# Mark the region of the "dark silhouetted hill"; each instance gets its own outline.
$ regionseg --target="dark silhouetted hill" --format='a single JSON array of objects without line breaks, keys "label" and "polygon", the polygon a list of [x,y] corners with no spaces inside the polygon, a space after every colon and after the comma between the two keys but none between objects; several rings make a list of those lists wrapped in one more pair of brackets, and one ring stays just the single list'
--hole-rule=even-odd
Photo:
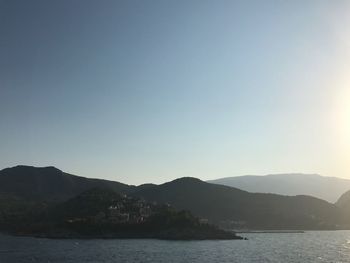
[{"label": "dark silhouetted hill", "polygon": [[343,194],[342,194],[335,204],[339,207],[343,209],[349,213],[350,215],[350,190],[348,191],[347,191]]},{"label": "dark silhouetted hill", "polygon": [[65,218],[80,217],[94,216],[100,212],[100,211],[104,212],[112,205],[121,199],[121,195],[109,188],[93,188],[83,192],[76,196],[68,200],[53,207],[53,215],[58,218],[61,217]]},{"label": "dark silhouetted hill", "polygon": [[[80,194],[85,191],[94,188],[110,189],[121,194],[127,194],[139,198],[143,198],[150,202],[167,203],[179,210],[188,210],[200,218],[208,219],[212,222],[226,227],[258,229],[329,229],[344,228],[342,208],[311,196],[286,196],[274,194],[252,193],[228,186],[208,183],[194,178],[181,178],[161,185],[145,184],[138,187],[105,180],[80,177],[65,173],[53,167],[38,168],[25,166],[18,166],[0,171],[0,219],[11,215],[20,214],[23,207],[38,207],[35,209],[45,209],[46,203],[52,201],[63,202]],[[74,198],[69,203],[74,204]]]},{"label": "dark silhouetted hill", "polygon": [[177,211],[167,205],[153,205],[142,200],[125,195],[121,196],[109,188],[93,188],[61,203],[52,204],[47,207],[34,207],[29,211],[0,215],[0,230],[9,234],[51,238],[152,238],[178,240],[230,239],[243,239],[232,232],[219,229],[215,226],[207,224],[202,224],[199,219],[195,217],[188,211]]},{"label": "dark silhouetted hill", "polygon": [[136,186],[131,186],[117,182],[99,179],[94,179],[77,176],[62,172],[62,171],[54,167],[46,167],[40,168],[28,166],[18,166],[11,168],[7,168],[0,171],[0,194],[4,195],[33,200],[52,201],[64,201],[85,191],[92,188],[109,188],[119,193],[128,193],[133,190]]},{"label": "dark silhouetted hill", "polygon": [[335,229],[341,220],[341,212],[339,208],[334,205],[322,200],[309,196],[284,196],[273,194],[250,193],[242,190],[226,186],[207,183],[195,178],[181,178],[171,182],[137,191],[133,194],[154,202],[168,203],[178,209],[184,209],[189,210],[201,218],[206,218],[215,223],[229,227],[239,228],[262,229]]}]

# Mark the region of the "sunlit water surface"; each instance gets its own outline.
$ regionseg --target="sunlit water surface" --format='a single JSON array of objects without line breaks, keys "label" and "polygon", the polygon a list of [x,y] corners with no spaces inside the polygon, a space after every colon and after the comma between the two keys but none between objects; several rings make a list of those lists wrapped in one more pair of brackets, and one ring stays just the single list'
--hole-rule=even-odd
[{"label": "sunlit water surface", "polygon": [[159,262],[266,262],[350,262],[350,231],[323,231],[321,232],[289,233],[271,233],[241,234],[249,239],[247,240],[219,241],[172,241],[150,240],[60,240],[41,239],[25,237],[15,237],[0,235],[0,263],[43,262]]}]

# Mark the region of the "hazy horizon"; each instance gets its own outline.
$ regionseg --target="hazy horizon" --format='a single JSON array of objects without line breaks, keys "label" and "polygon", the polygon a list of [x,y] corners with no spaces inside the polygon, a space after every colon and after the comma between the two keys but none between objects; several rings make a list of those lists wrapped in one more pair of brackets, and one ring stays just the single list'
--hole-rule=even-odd
[{"label": "hazy horizon", "polygon": [[21,164],[36,166],[54,166],[66,172],[88,177],[101,178],[132,184],[147,182],[159,183],[186,176],[196,177],[205,180],[249,174],[269,174],[298,172],[350,179],[350,78],[350,36],[349,21],[350,1],[137,1],[52,1],[36,0],[30,1],[0,0],[0,114],[1,128],[0,169]]},{"label": "hazy horizon", "polygon": [[[203,181],[211,182],[212,181],[217,181],[223,179],[227,179],[237,177],[237,178],[242,177],[259,177],[282,176],[307,176],[307,177],[311,176],[315,176],[323,178],[328,178],[341,179],[350,180],[349,178],[329,176],[315,173],[290,172],[284,173],[262,174],[233,174],[229,176],[221,177],[219,175],[215,176],[209,176],[209,179],[205,179],[198,177],[192,177],[197,178]],[[58,167],[50,165],[44,166],[36,166],[23,164],[19,164],[14,166],[0,168],[0,171],[4,169],[10,168],[14,168],[18,166],[30,167],[39,168],[47,168],[52,167],[60,170],[65,173],[73,175],[78,176],[94,179],[104,179],[137,186],[144,184],[161,184],[169,182],[180,178],[191,177],[193,176],[179,176],[167,179],[163,181],[146,181],[135,183],[130,183],[119,180],[118,176],[111,178],[107,178],[100,174],[100,177],[89,176],[82,174],[73,173],[69,171],[61,169]]]}]

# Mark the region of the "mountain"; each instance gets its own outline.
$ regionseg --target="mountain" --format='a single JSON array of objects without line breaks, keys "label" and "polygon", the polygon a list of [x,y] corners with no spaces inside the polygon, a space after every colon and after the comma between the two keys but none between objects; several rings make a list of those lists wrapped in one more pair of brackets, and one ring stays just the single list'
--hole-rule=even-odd
[{"label": "mountain", "polygon": [[213,223],[230,228],[271,229],[334,229],[344,227],[343,216],[343,209],[327,202],[310,196],[286,196],[274,194],[252,193],[228,186],[208,183],[194,178],[181,178],[161,185],[147,184],[136,186],[132,186],[116,182],[98,179],[90,179],[65,173],[54,167],[37,168],[26,166],[17,166],[0,171],[0,219],[20,215],[23,208],[30,210],[45,210],[47,205],[53,201],[62,203],[76,196],[93,188],[108,188],[122,195],[126,194],[133,197],[147,200],[148,202],[167,203],[179,210],[185,209],[191,211],[194,215]]},{"label": "mountain", "polygon": [[258,176],[248,175],[246,176],[230,177],[207,181],[207,182],[217,184],[225,185],[238,188],[246,191],[260,193],[270,193],[294,196],[295,195],[310,195],[327,201],[333,203],[335,203],[344,192],[350,189],[350,180],[333,177],[326,177],[315,174],[271,174],[273,175]]},{"label": "mountain", "polygon": [[147,200],[164,203],[168,203],[178,209],[185,209],[189,210],[199,217],[206,218],[215,223],[224,226],[238,228],[261,229],[330,229],[337,228],[341,222],[342,212],[338,207],[325,201],[309,196],[284,196],[273,194],[250,193],[239,189],[221,185],[212,184],[193,178],[181,178],[171,182],[156,186],[150,187],[132,193]]},{"label": "mountain", "polygon": [[46,167],[40,168],[28,166],[15,166],[17,167],[7,168],[0,171],[0,195],[6,195],[7,198],[11,197],[42,201],[64,201],[85,191],[92,188],[109,188],[121,194],[132,192],[136,187],[116,182],[99,179],[93,179],[77,176],[62,172],[62,171],[54,167]]},{"label": "mountain", "polygon": [[350,214],[350,190],[346,192],[342,195],[340,197],[335,204],[339,207],[349,212]]},{"label": "mountain", "polygon": [[78,218],[81,217],[93,216],[97,215],[100,211],[105,212],[108,208],[110,206],[122,199],[121,195],[109,188],[92,188],[77,195],[71,198],[64,202],[54,206],[54,217]]},{"label": "mountain", "polygon": [[148,203],[143,200],[124,195],[120,195],[109,188],[94,188],[83,192],[76,196],[61,203],[52,203],[46,208],[42,207],[32,209],[15,215],[11,214],[5,214],[4,217],[0,217],[0,230],[9,234],[28,236],[52,238],[150,238],[173,240],[191,240],[222,239],[226,240],[239,239],[244,239],[231,231],[227,231],[220,229],[215,226],[201,223],[199,219],[195,217],[188,211],[177,211],[167,205],[160,205]]},{"label": "mountain", "polygon": [[346,218],[350,218],[350,190],[348,190],[342,195],[340,197],[335,204],[338,207],[343,211],[345,219]]}]

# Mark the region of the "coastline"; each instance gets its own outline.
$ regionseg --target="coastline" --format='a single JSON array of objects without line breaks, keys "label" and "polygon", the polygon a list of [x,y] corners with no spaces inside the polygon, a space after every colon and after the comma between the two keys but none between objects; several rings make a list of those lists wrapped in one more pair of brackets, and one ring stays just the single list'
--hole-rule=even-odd
[{"label": "coastline", "polygon": [[238,230],[233,232],[238,233],[257,233],[255,234],[274,233],[278,234],[287,233],[305,233],[305,230],[244,230],[240,231]]},{"label": "coastline", "polygon": [[202,233],[198,233],[195,235],[187,235],[182,233],[178,234],[171,233],[162,233],[134,234],[124,234],[126,233],[114,234],[85,235],[74,233],[67,233],[63,234],[55,233],[47,234],[49,233],[35,233],[31,234],[27,233],[15,233],[5,232],[1,231],[0,234],[5,235],[17,237],[29,237],[47,239],[69,240],[78,239],[83,240],[106,239],[154,239],[159,240],[180,241],[184,241],[219,240],[246,240],[246,238],[236,235],[232,233],[222,233],[214,235],[205,235]]}]

